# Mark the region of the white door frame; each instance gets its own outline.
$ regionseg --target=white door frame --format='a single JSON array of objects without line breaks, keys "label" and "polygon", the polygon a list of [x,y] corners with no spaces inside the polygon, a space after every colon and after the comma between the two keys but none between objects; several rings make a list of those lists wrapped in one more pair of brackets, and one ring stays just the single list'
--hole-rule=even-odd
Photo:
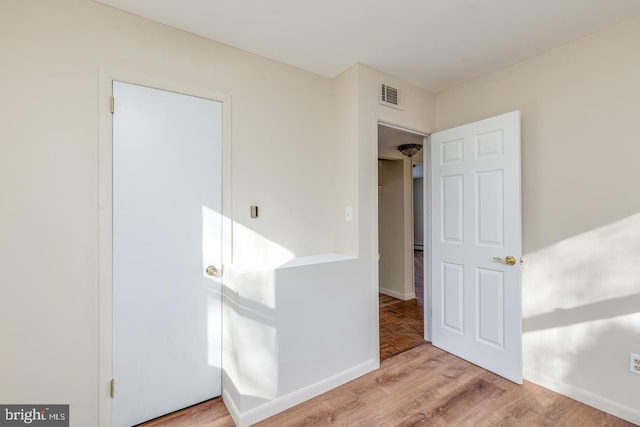
[{"label": "white door frame", "polygon": [[[425,223],[424,228],[425,250],[429,255],[424,262],[424,269],[423,273],[424,279],[424,337],[426,341],[432,341],[432,303],[431,299],[432,287],[431,275],[430,273],[432,269],[431,260],[432,247],[431,242],[431,200],[432,196],[431,191],[431,171],[429,170],[425,175],[423,197],[424,195],[424,219]],[[403,121],[394,116],[389,116],[381,114],[377,114],[375,118],[375,150],[377,154],[377,142],[378,138],[377,127],[380,124],[392,127],[409,132],[425,135],[423,147],[423,165],[430,165],[431,153],[431,142],[430,137],[435,131],[424,125]],[[372,169],[375,173],[372,181],[376,184],[375,197],[375,228],[373,232],[375,236],[375,243],[378,244],[378,200],[377,183],[378,181],[377,164]],[[379,286],[379,281],[376,262],[376,269],[375,273],[376,281],[376,286]],[[376,315],[378,326],[377,332],[379,333],[379,320]],[[377,155],[374,160],[377,161]]]},{"label": "white door frame", "polygon": [[[112,82],[115,80],[213,100],[222,103],[222,208],[223,212],[222,235],[222,265],[230,265],[232,261],[231,241],[232,231],[231,198],[231,97],[214,91],[206,87],[189,85],[171,78],[156,78],[128,71],[99,69],[98,95],[98,212],[99,244],[98,248],[99,266],[98,278],[99,288],[98,313],[99,319],[99,390],[98,395],[99,425],[105,427],[111,426],[112,416],[112,403],[110,395],[110,384],[113,372],[113,307],[112,292],[113,288],[112,271],[112,116],[110,110],[110,101],[112,94]],[[225,288],[223,275],[222,279],[223,307]],[[225,389],[224,375],[221,390]],[[223,346],[226,340],[223,332],[222,340]]]},{"label": "white door frame", "polygon": [[423,155],[423,225],[424,233],[423,237],[424,243],[423,253],[429,253],[428,257],[423,257],[423,278],[424,282],[423,287],[424,294],[423,298],[424,304],[424,334],[425,340],[431,342],[432,338],[432,291],[431,268],[432,270],[431,255],[432,248],[431,239],[432,234],[431,223],[431,172],[430,168],[431,152],[431,139],[429,135],[424,137]]},{"label": "white door frame", "polygon": [[[375,148],[376,154],[378,150],[377,146],[378,136],[377,128],[379,124],[423,136],[423,147],[422,151],[423,159],[423,165],[428,165],[430,161],[430,140],[429,135],[434,131],[428,126],[424,124],[400,120],[395,116],[389,116],[382,114],[377,114],[375,120]],[[431,271],[431,260],[429,256],[429,259],[425,259],[423,267],[424,287],[423,285],[424,315],[424,339],[431,342],[431,276],[425,273]],[[425,252],[431,253],[431,176],[425,172],[423,188],[423,211]],[[378,193],[377,189],[378,175],[377,162],[373,169],[375,175],[374,181],[376,185],[375,198],[375,236],[376,245],[379,245],[378,232]],[[377,262],[376,264],[376,286],[379,287],[379,280],[377,272]],[[379,318],[378,320],[377,330],[379,334]],[[377,161],[377,155],[374,159]]]}]

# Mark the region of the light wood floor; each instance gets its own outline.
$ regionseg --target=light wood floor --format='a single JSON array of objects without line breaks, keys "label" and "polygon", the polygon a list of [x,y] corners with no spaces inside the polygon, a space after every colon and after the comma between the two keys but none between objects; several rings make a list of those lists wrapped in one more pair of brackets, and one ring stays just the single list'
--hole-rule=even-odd
[{"label": "light wood floor", "polygon": [[[631,426],[634,425],[529,382],[519,386],[428,344],[424,344],[383,361],[380,369],[259,423],[258,426],[407,426],[423,425],[442,426]],[[221,400],[217,399],[145,425],[145,427],[234,426]]]}]

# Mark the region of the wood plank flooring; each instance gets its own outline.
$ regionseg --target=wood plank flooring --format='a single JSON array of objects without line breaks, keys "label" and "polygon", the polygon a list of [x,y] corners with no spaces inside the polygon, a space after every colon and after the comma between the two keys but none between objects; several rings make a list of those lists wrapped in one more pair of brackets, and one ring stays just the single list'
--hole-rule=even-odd
[{"label": "wood plank flooring", "polygon": [[[259,423],[262,427],[315,426],[456,426],[602,426],[613,427],[634,425],[527,381],[520,386],[423,342],[422,251],[416,251],[416,291],[418,299],[403,301],[380,294],[380,337],[381,365],[380,369]],[[143,424],[144,427],[228,427],[235,426],[221,399],[215,399]]]},{"label": "wood plank flooring", "polygon": [[216,398],[167,415],[157,419],[138,425],[138,427],[193,427],[197,426],[204,427],[235,427],[235,424],[221,398]]},{"label": "wood plank flooring", "polygon": [[[264,427],[303,426],[414,426],[420,425],[439,426],[593,426],[621,427],[634,425],[625,421],[526,381],[520,386],[443,351],[429,344],[424,344],[383,361],[380,369],[270,418],[256,425]],[[186,414],[178,413],[145,425],[145,427],[234,426],[222,403],[219,399],[188,409]]]}]

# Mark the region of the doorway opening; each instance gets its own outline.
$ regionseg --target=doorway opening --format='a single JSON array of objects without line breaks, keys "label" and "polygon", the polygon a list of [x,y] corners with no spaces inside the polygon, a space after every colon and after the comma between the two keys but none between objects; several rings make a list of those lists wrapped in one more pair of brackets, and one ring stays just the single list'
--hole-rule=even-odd
[{"label": "doorway opening", "polygon": [[406,156],[398,150],[398,146],[405,144],[419,144],[425,147],[426,135],[378,123],[378,196],[379,312],[380,360],[382,360],[410,349],[425,342],[424,302],[425,298],[424,272],[425,224],[425,185],[423,161],[423,149],[411,157]]},{"label": "doorway opening", "polygon": [[[520,111],[514,111],[434,133],[422,142],[429,147],[424,154],[429,169],[425,175],[425,228],[426,256],[424,296],[424,339],[436,346],[517,383],[522,384],[522,330],[521,265],[516,261],[522,252],[520,153]],[[403,256],[405,251],[386,252],[384,210],[388,207],[386,197],[378,195],[378,223],[380,258],[379,268],[380,290],[386,285],[385,278],[389,271],[389,263],[383,265],[383,259]],[[413,132],[378,123],[378,148],[382,166],[386,160],[400,160],[393,149],[400,140],[390,139],[384,151],[385,132],[403,136]],[[406,213],[403,218],[405,241],[409,224]],[[385,337],[380,334],[381,347],[385,346]],[[403,159],[404,171],[408,166],[408,159]],[[404,264],[406,270],[409,264],[406,256]],[[405,172],[403,178],[406,182],[409,174]],[[403,190],[406,195],[408,185],[404,185]]]}]

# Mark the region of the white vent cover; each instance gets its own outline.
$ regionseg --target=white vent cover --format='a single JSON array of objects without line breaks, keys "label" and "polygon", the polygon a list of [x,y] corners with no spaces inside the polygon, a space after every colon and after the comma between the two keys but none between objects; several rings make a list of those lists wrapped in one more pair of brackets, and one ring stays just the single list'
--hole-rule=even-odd
[{"label": "white vent cover", "polygon": [[382,82],[380,89],[379,103],[393,108],[402,109],[401,94],[400,90],[383,83]]}]

